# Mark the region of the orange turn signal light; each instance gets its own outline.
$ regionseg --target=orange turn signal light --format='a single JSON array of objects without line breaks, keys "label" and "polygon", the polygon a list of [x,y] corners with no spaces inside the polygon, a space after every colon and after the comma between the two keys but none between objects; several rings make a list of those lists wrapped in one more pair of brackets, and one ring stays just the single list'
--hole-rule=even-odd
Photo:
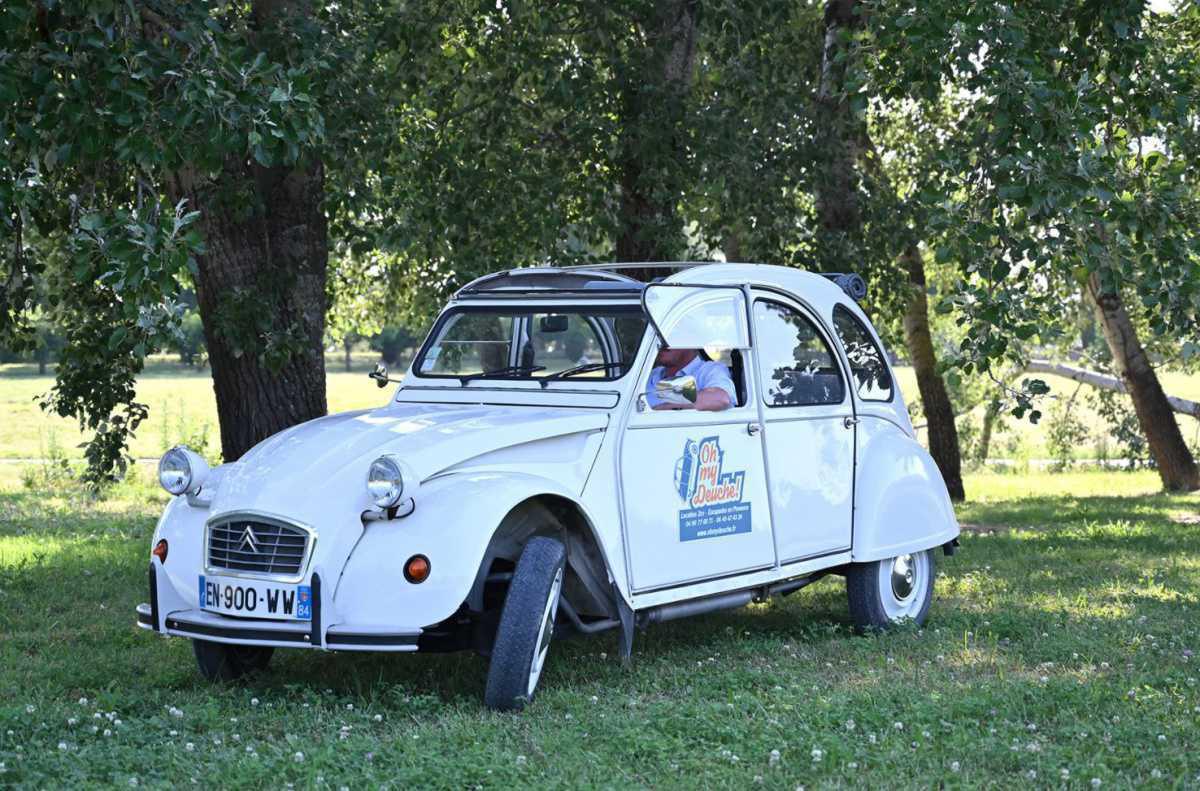
[{"label": "orange turn signal light", "polygon": [[168,542],[164,539],[160,539],[152,550],[152,555],[159,558],[161,563],[165,564],[168,554]]},{"label": "orange turn signal light", "polygon": [[418,584],[426,580],[430,573],[431,567],[428,558],[423,555],[418,554],[410,557],[404,566],[404,576],[407,581],[414,584]]}]

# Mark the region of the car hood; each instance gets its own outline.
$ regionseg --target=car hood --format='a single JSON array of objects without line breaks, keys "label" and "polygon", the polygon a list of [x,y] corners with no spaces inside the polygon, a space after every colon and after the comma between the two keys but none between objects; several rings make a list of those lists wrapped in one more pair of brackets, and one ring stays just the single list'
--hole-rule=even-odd
[{"label": "car hood", "polygon": [[353,507],[355,515],[370,505],[364,490],[369,463],[383,453],[395,453],[411,467],[421,482],[451,467],[495,451],[535,441],[600,430],[607,425],[607,413],[592,409],[509,407],[474,405],[394,404],[378,409],[332,415],[295,426],[260,443],[234,464],[227,465],[212,503],[212,514],[249,510],[281,515],[326,512],[332,499]]}]

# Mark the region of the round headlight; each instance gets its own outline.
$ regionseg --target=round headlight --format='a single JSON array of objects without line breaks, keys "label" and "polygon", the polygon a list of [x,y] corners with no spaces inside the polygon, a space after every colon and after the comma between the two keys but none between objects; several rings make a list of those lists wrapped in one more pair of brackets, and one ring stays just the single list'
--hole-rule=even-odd
[{"label": "round headlight", "polygon": [[174,495],[197,492],[202,485],[209,470],[207,463],[200,456],[184,446],[177,446],[168,451],[161,459],[158,468],[159,481],[165,490]]},{"label": "round headlight", "polygon": [[372,500],[379,508],[390,508],[398,504],[403,496],[404,488],[404,483],[399,461],[388,455],[380,457],[373,462],[370,467],[367,480],[367,489]]},{"label": "round headlight", "polygon": [[182,448],[177,447],[171,449],[162,457],[158,466],[158,474],[160,483],[166,491],[174,495],[180,495],[187,491],[190,487],[192,479],[192,469],[187,455]]}]

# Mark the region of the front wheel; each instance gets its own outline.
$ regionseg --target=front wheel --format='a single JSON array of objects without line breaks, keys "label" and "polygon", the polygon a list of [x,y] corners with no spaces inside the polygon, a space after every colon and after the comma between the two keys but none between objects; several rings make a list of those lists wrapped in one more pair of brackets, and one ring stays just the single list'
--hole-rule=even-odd
[{"label": "front wheel", "polygon": [[193,639],[192,643],[199,670],[204,677],[210,681],[232,681],[249,673],[265,670],[273,653],[274,648],[267,646],[253,646],[226,644],[203,640]]},{"label": "front wheel", "polygon": [[538,536],[530,539],[523,549],[507,593],[491,654],[484,702],[491,709],[519,711],[533,699],[550,646],[564,577],[566,552],[562,543],[556,539]]},{"label": "front wheel", "polygon": [[932,598],[935,576],[935,566],[933,549],[877,561],[851,565],[846,578],[850,613],[860,629],[885,628],[907,620],[921,626],[925,621]]}]

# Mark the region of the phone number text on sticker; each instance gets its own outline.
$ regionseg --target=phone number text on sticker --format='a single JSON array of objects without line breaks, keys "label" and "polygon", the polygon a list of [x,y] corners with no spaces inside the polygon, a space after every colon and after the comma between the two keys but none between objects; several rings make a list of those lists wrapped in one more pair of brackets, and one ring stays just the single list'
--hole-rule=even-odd
[{"label": "phone number text on sticker", "polygon": [[198,586],[199,605],[201,609],[212,612],[277,619],[312,620],[312,595],[310,586],[279,585],[249,580],[231,580],[200,575]]}]

